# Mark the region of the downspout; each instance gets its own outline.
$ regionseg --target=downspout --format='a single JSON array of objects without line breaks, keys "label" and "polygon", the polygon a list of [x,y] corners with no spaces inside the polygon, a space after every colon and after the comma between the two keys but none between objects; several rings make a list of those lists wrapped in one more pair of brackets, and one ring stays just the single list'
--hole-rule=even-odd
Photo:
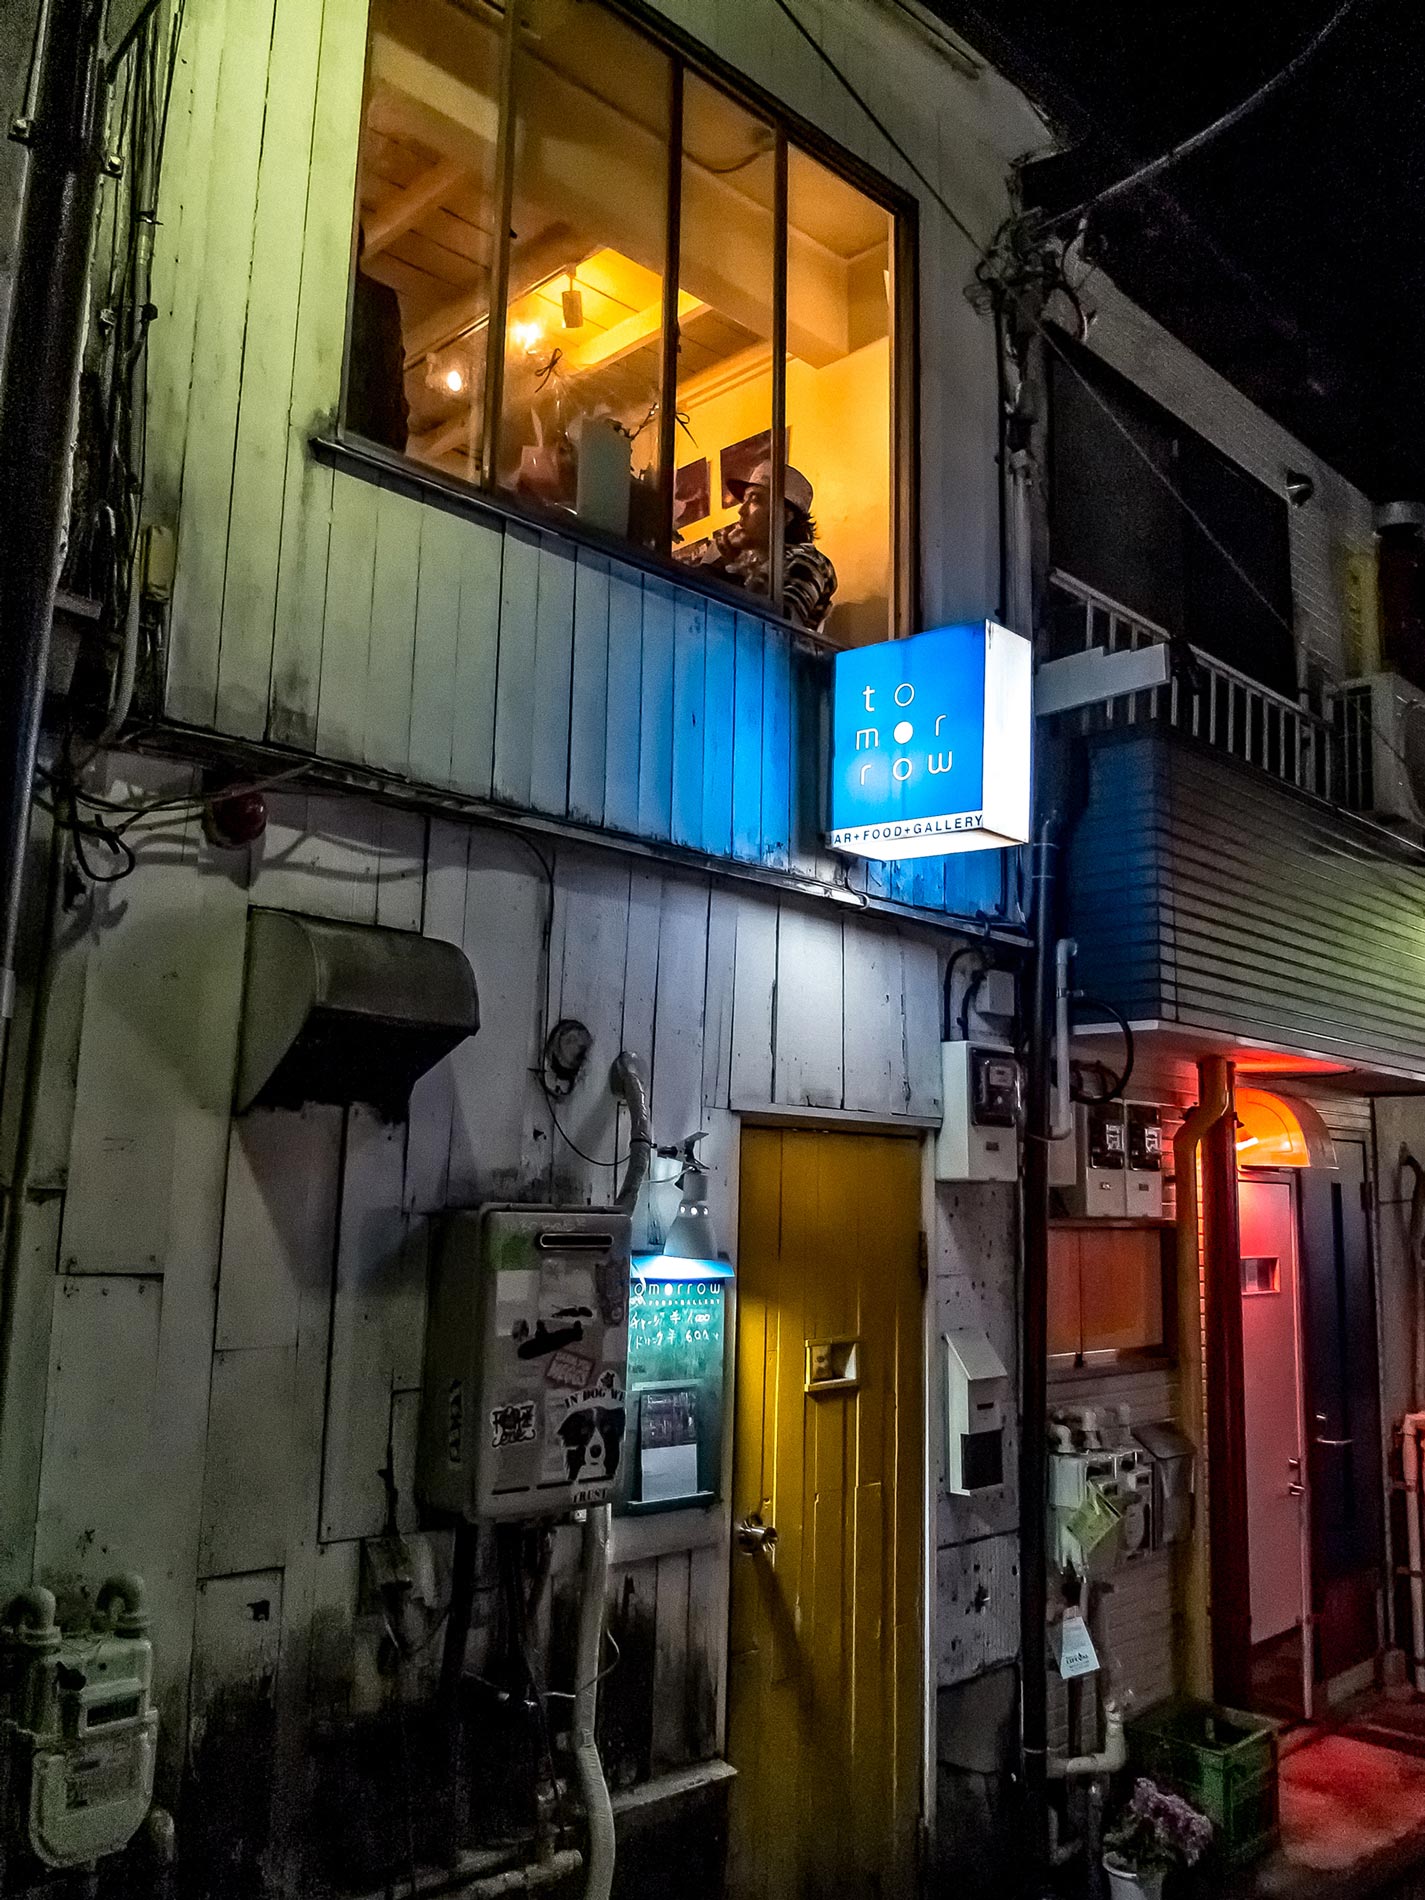
[{"label": "downspout", "polygon": [[1422,1485],[1422,1437],[1425,1433],[1425,1413],[1413,1412],[1405,1415],[1402,1424],[1402,1470],[1406,1518],[1408,1575],[1412,1633],[1412,1682],[1417,1693],[1425,1693],[1425,1581],[1422,1577],[1422,1542],[1420,1508]]},{"label": "downspout", "polygon": [[[1200,1064],[1200,1103],[1189,1112],[1174,1140],[1179,1386],[1183,1428],[1195,1445],[1205,1447],[1205,1424],[1203,1402],[1203,1339],[1199,1317],[1201,1299],[1200,1240],[1200,1199],[1198,1189],[1198,1157],[1203,1138],[1228,1112],[1230,1101],[1226,1060],[1210,1057]],[[1207,1700],[1212,1690],[1208,1614],[1207,1526],[1200,1509],[1194,1514],[1192,1535],[1185,1557],[1179,1679],[1186,1695]]]},{"label": "downspout", "polygon": [[[573,1758],[588,1822],[589,1848],[583,1900],[609,1900],[615,1861],[615,1831],[611,1800],[596,1742],[596,1723],[606,1595],[610,1510],[607,1504],[586,1509],[581,1540],[580,1591],[573,1722]],[[653,1153],[647,1086],[639,1059],[622,1051],[611,1067],[611,1087],[628,1107],[631,1125],[628,1165],[614,1204],[617,1211],[633,1214]]]},{"label": "downspout", "polygon": [[1229,1109],[1202,1138],[1202,1175],[1205,1193],[1202,1215],[1206,1375],[1206,1440],[1210,1452],[1207,1469],[1211,1534],[1208,1540],[1211,1669],[1214,1699],[1239,1708],[1250,1698],[1250,1578],[1247,1551],[1250,1511],[1246,1485],[1246,1441],[1236,1126],[1231,1110],[1233,1071],[1227,1062],[1225,1080]]},{"label": "downspout", "polygon": [[28,158],[14,273],[14,290],[0,391],[0,1032],[13,1016],[16,960],[33,780],[43,707],[54,600],[65,547],[103,126],[99,53],[103,0],[51,0],[38,50],[37,112],[27,132]]},{"label": "downspout", "polygon": [[1051,1032],[1055,1003],[1054,883],[1060,831],[1054,816],[1042,817],[1033,849],[1031,905],[1035,931],[1026,1069],[1026,1120],[1023,1162],[1023,1330],[1019,1460],[1021,1740],[1028,1892],[1036,1892],[1047,1861],[1047,1676],[1046,1672],[1047,1558],[1047,1325],[1051,1117]]}]

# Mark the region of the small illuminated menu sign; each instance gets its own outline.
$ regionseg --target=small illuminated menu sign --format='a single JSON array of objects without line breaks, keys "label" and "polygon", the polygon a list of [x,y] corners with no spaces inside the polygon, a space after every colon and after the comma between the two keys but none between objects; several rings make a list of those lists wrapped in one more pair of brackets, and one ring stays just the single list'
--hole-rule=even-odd
[{"label": "small illuminated menu sign", "polygon": [[902,859],[1027,843],[1030,829],[1031,657],[1029,641],[990,621],[946,626],[905,639],[840,652],[835,661],[829,844],[836,851],[877,859]]}]

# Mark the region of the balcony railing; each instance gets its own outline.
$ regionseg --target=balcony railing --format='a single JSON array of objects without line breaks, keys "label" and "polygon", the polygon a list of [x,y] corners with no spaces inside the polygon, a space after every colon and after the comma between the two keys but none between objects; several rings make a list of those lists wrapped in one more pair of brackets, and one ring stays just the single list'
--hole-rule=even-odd
[{"label": "balcony railing", "polygon": [[[1099,731],[1150,722],[1164,724],[1310,795],[1338,803],[1338,737],[1330,722],[1195,647],[1190,647],[1191,667],[1176,672],[1169,683],[1084,709],[1084,731]],[[1057,570],[1050,576],[1059,652],[1096,648],[1112,653],[1171,643],[1169,632],[1080,581]]]}]

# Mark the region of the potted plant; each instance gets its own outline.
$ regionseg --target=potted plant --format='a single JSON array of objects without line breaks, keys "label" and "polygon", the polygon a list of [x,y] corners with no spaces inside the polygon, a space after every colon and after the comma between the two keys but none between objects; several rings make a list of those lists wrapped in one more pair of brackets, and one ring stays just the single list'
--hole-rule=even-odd
[{"label": "potted plant", "polygon": [[1160,1900],[1165,1874],[1179,1866],[1193,1866],[1212,1842],[1212,1824],[1188,1802],[1141,1776],[1135,1783],[1131,1800],[1105,1835],[1103,1862],[1109,1881],[1112,1900]]}]

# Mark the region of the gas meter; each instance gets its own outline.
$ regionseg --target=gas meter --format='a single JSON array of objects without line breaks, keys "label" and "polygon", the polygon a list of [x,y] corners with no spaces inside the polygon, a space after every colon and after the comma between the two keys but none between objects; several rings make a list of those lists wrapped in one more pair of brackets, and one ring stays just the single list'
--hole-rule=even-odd
[{"label": "gas meter", "polygon": [[467,1517],[524,1518],[552,1515],[612,1498],[624,1458],[631,1220],[614,1210],[489,1206],[448,1216],[438,1236],[431,1286],[420,1441],[420,1490],[433,1509]]},{"label": "gas meter", "polygon": [[[52,1869],[85,1866],[124,1847],[146,1817],[152,1798],[158,1715],[151,1702],[152,1654],[140,1580],[119,1576],[106,1582],[97,1597],[98,1628],[72,1634],[56,1626],[54,1596],[40,1588],[25,1593],[10,1604],[3,1631],[4,1697],[11,1762],[11,1824],[37,1859]],[[111,1630],[107,1625],[110,1607],[117,1607]]]}]

